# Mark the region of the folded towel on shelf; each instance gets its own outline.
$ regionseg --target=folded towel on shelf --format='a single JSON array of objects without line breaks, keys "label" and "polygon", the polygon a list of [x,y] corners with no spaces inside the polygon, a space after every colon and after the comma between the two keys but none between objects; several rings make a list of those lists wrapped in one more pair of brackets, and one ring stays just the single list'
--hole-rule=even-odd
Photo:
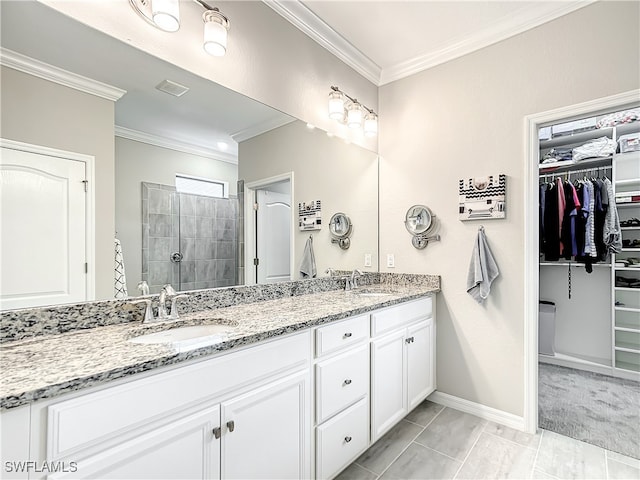
[{"label": "folded towel on shelf", "polygon": [[478,303],[482,304],[486,299],[490,292],[491,284],[499,274],[499,270],[488,244],[484,230],[484,228],[480,227],[474,246],[470,262],[467,281],[467,291]]},{"label": "folded towel on shelf", "polygon": [[306,243],[303,254],[302,261],[300,266],[300,270],[301,278],[315,278],[317,274],[314,251],[313,250],[313,241],[310,235]]},{"label": "folded towel on shelf", "polygon": [[114,297],[119,299],[128,297],[128,293],[126,283],[126,278],[121,242],[117,238],[114,240],[115,244],[115,252],[114,275]]}]

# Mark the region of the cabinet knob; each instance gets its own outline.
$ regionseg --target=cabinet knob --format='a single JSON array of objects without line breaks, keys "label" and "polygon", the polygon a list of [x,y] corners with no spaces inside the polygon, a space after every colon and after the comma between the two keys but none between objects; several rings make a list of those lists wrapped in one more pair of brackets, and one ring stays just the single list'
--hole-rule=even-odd
[{"label": "cabinet knob", "polygon": [[213,429],[213,434],[215,438],[215,439],[219,439],[221,436],[221,428],[219,427],[217,427]]},{"label": "cabinet knob", "polygon": [[346,436],[344,439],[345,442],[348,443],[352,440],[352,437],[350,436]]},{"label": "cabinet knob", "polygon": [[233,432],[235,428],[235,424],[233,420],[229,421],[228,420],[227,424],[226,424],[229,431],[229,432]]},{"label": "cabinet knob", "polygon": [[405,339],[405,343],[410,344],[408,343],[413,343],[415,340],[413,336],[411,337],[409,337]]},{"label": "cabinet knob", "polygon": [[344,338],[348,338],[352,336],[352,333],[350,332],[348,332],[344,334]]},{"label": "cabinet knob", "polygon": [[345,379],[343,385],[349,385],[353,382],[352,381],[351,379]]}]

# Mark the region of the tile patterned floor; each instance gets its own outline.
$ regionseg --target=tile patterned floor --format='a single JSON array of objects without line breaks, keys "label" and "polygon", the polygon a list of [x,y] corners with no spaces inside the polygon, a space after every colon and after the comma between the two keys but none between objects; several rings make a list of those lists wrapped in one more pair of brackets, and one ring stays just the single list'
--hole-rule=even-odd
[{"label": "tile patterned floor", "polygon": [[433,479],[593,479],[597,480],[640,479],[640,460],[628,457],[548,431],[543,430],[534,435],[528,434],[481,419],[472,415],[425,401],[365,452],[338,476],[336,480]]}]

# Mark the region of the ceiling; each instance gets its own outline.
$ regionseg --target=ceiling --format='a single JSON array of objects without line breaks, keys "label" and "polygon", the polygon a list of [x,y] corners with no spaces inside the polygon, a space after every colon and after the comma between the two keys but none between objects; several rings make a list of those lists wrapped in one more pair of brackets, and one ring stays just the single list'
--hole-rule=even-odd
[{"label": "ceiling", "polygon": [[[1,47],[11,51],[45,63],[73,73],[127,91],[116,103],[115,112],[116,134],[233,163],[237,163],[237,142],[293,121],[292,117],[134,48],[127,44],[80,23],[38,2],[32,1],[11,1],[1,0],[0,23]],[[187,86],[190,90],[181,97],[175,97],[154,88],[165,79]],[[229,146],[222,150],[216,144],[221,140]]]},{"label": "ceiling", "polygon": [[375,84],[383,85],[469,53],[535,27],[590,4],[595,0],[574,0],[532,1],[510,0],[422,1],[306,0],[262,0],[284,17]]},{"label": "ceiling", "polygon": [[[237,163],[237,142],[291,121],[291,117],[145,53],[73,20],[38,2],[1,0],[1,47],[94,80],[125,90],[126,94],[116,102],[115,119],[119,135],[153,143],[169,139],[164,146],[179,145],[192,147],[191,152]],[[515,1],[368,1],[262,0],[268,5],[301,30],[375,84],[381,85],[450,60],[534,27],[589,4],[593,0]],[[156,90],[155,85],[166,79],[188,86],[189,92],[178,98]],[[227,142],[229,148],[223,151],[216,145],[220,141]]]}]

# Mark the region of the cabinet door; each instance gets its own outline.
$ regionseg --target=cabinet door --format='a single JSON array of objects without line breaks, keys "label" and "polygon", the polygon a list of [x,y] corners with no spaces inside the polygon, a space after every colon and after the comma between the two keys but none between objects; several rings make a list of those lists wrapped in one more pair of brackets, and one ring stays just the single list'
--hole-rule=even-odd
[{"label": "cabinet door", "polygon": [[215,438],[213,429],[220,426],[220,407],[216,405],[202,410],[192,415],[172,421],[110,449],[85,459],[78,459],[75,467],[70,464],[73,458],[65,462],[67,472],[52,473],[47,478],[51,480],[72,478],[93,479],[219,479],[220,465],[220,440]]},{"label": "cabinet door", "polygon": [[407,355],[407,380],[408,402],[408,410],[412,410],[416,406],[430,394],[434,391],[435,387],[434,382],[434,372],[433,323],[432,318],[411,326],[407,330],[406,342]]},{"label": "cabinet door", "polygon": [[309,374],[307,370],[287,377],[247,393],[222,404],[223,440],[221,454],[221,475],[223,479],[289,479],[308,478],[310,474],[310,444],[311,428]]},{"label": "cabinet door", "polygon": [[403,417],[407,413],[406,404],[406,392],[404,387],[406,383],[405,352],[405,328],[374,340],[371,344],[371,362],[372,382],[371,387],[372,409],[372,443],[376,440]]}]

